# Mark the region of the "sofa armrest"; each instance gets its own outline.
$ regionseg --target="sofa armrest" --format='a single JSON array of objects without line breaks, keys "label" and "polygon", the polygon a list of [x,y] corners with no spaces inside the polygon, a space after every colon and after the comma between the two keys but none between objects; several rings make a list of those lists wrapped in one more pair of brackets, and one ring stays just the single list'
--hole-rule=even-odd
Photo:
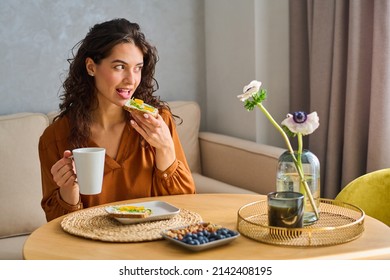
[{"label": "sofa armrest", "polygon": [[286,150],[281,148],[273,146],[261,144],[251,141],[229,136],[208,132],[199,132],[199,139],[202,171],[202,175],[261,194],[265,194],[276,190],[276,175],[278,160],[279,156]]}]

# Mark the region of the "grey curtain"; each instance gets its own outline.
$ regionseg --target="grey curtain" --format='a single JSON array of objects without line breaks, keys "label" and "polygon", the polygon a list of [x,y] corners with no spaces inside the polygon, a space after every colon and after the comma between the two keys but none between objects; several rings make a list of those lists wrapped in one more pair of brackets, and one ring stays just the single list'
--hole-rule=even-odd
[{"label": "grey curtain", "polygon": [[366,173],[376,170],[390,167],[390,0],[290,0],[290,111],[303,110],[307,112],[317,111],[320,119],[320,127],[311,135],[305,137],[305,146],[319,157],[321,165],[321,197],[334,198],[345,185],[354,179]]}]

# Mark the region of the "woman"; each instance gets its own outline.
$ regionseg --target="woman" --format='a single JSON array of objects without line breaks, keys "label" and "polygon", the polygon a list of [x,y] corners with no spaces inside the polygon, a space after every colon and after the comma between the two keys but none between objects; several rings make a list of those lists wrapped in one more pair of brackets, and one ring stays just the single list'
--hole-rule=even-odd
[{"label": "woman", "polygon": [[[195,193],[195,186],[177,134],[173,117],[168,106],[153,94],[159,86],[154,78],[155,66],[158,58],[156,49],[147,42],[138,25],[123,19],[116,19],[92,26],[85,38],[73,48],[79,47],[76,54],[71,60],[68,76],[63,85],[64,91],[61,97],[60,114],[41,136],[39,144],[39,153],[41,165],[43,196],[41,203],[48,221],[70,212],[84,208],[126,199],[164,195]],[[104,147],[106,151],[102,193],[95,195],[80,195],[71,150],[79,147]],[[129,98],[137,98],[159,109],[159,114],[156,118],[141,112],[127,112],[122,108]]]}]

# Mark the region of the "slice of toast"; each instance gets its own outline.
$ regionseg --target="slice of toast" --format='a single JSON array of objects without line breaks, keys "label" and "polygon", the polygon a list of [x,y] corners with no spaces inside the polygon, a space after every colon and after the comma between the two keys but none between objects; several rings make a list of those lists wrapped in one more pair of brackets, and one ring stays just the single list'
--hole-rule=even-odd
[{"label": "slice of toast", "polygon": [[110,212],[110,215],[114,217],[121,218],[145,218],[149,217],[152,213],[151,209],[140,206],[123,205],[121,206],[114,206],[112,207],[114,211]]},{"label": "slice of toast", "polygon": [[158,113],[158,109],[148,104],[144,103],[144,101],[143,100],[134,98],[135,99],[130,99],[125,103],[126,104],[122,107],[126,110],[130,112],[132,111],[130,110],[137,110],[143,112],[148,113],[154,116],[155,117],[157,117]]}]

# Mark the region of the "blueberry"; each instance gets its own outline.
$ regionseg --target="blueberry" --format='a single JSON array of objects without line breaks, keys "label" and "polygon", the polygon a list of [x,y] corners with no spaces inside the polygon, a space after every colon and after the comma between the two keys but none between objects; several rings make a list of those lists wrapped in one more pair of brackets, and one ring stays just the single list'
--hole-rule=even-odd
[{"label": "blueberry", "polygon": [[218,230],[218,233],[224,235],[225,235],[229,232],[228,231],[226,228],[222,228]]},{"label": "blueberry", "polygon": [[185,236],[184,239],[188,241],[190,241],[194,239],[190,236]]},{"label": "blueberry", "polygon": [[218,240],[223,239],[227,238],[224,236],[226,235],[220,234],[218,234],[217,237]]}]

